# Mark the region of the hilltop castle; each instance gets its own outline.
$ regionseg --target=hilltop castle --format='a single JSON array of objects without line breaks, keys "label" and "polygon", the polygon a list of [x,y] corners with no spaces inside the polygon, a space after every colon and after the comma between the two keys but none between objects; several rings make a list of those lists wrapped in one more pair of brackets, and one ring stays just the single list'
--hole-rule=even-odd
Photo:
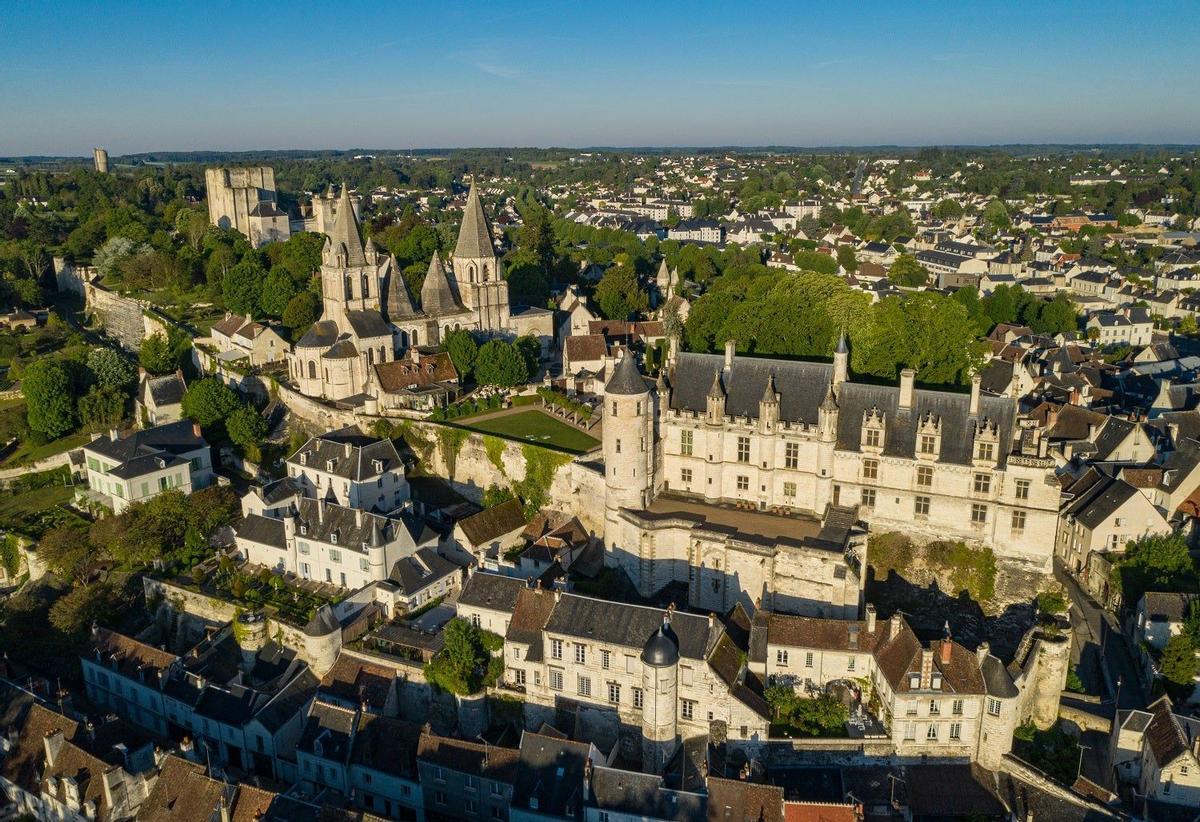
[{"label": "hilltop castle", "polygon": [[672,352],[656,386],[643,378],[630,356],[619,362],[604,391],[605,536],[608,565],[621,567],[646,596],[672,583],[688,585],[688,606],[723,612],[738,602],[803,615],[857,618],[861,599],[864,553],[859,523],[931,540],[953,540],[990,547],[998,559],[1038,575],[1050,572],[1060,497],[1052,462],[1036,428],[1021,426],[1012,399],[983,395],[976,377],[969,395],[915,388],[913,370],[903,370],[898,387],[856,383],[849,376],[849,349],[843,337],[831,364],[737,357],[731,341],[722,355]]}]

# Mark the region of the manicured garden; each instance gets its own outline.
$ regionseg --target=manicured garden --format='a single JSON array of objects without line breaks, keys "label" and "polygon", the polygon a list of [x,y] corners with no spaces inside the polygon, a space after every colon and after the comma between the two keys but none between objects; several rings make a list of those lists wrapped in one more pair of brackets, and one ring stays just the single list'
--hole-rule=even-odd
[{"label": "manicured garden", "polygon": [[476,420],[464,421],[459,424],[470,429],[506,438],[538,444],[576,453],[586,452],[599,445],[599,440],[537,409],[532,409]]}]

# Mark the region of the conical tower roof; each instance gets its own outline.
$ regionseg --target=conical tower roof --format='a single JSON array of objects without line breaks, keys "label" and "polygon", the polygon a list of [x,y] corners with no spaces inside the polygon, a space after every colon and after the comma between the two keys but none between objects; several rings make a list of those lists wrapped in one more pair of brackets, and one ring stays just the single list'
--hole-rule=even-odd
[{"label": "conical tower roof", "polygon": [[606,394],[629,395],[635,395],[648,393],[647,386],[635,362],[632,354],[627,352],[618,362],[604,389]]},{"label": "conical tower roof", "polygon": [[844,329],[843,329],[834,353],[841,354],[848,354],[849,352],[847,337]]},{"label": "conical tower roof", "polygon": [[434,253],[421,290],[421,309],[428,316],[434,316],[453,313],[461,309],[461,305],[453,285],[450,281],[438,253]]},{"label": "conical tower roof", "polygon": [[779,400],[775,387],[773,372],[768,375],[768,378],[761,403],[768,404],[775,403]]},{"label": "conical tower roof", "polygon": [[329,236],[332,250],[335,254],[341,245],[345,250],[346,262],[348,266],[366,266],[366,259],[358,222],[351,200],[348,186],[343,184],[332,227]]},{"label": "conical tower roof", "polygon": [[457,258],[479,259],[495,256],[490,225],[484,212],[478,193],[476,184],[473,179],[469,192],[462,223],[453,256]]},{"label": "conical tower roof", "polygon": [[383,297],[381,308],[382,312],[389,321],[395,321],[414,317],[419,313],[416,308],[404,277],[394,255],[390,255],[386,269],[384,286],[382,291]]},{"label": "conical tower roof", "polygon": [[723,399],[725,396],[725,392],[720,380],[721,371],[718,369],[714,371],[714,379],[707,396],[713,399]]}]

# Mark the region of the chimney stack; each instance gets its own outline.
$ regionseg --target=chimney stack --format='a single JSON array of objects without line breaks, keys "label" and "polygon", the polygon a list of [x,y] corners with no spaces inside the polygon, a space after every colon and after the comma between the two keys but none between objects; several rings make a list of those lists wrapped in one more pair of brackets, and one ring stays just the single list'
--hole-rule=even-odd
[{"label": "chimney stack", "polygon": [[197,422],[193,422],[192,428],[194,436],[198,438],[202,438],[202,430],[200,424]]},{"label": "chimney stack", "polygon": [[901,628],[901,624],[902,618],[900,613],[896,612],[890,619],[887,639],[890,641],[894,639],[899,635]]},{"label": "chimney stack", "polygon": [[732,368],[736,349],[736,341],[731,339],[726,341],[725,346],[724,367],[727,371]]},{"label": "chimney stack", "polygon": [[876,610],[873,604],[867,604],[865,608],[866,622],[866,631],[869,633],[874,633],[876,629],[876,621],[877,617]]},{"label": "chimney stack", "polygon": [[981,642],[977,648],[976,653],[979,663],[982,664],[990,652],[990,645],[986,642]]},{"label": "chimney stack", "polygon": [[916,371],[910,368],[905,368],[900,373],[900,381],[898,407],[905,410],[913,408],[914,390]]},{"label": "chimney stack", "polygon": [[940,661],[942,665],[950,664],[952,652],[952,641],[950,638],[946,638],[941,641],[940,654]]},{"label": "chimney stack", "polygon": [[981,386],[982,378],[980,374],[976,373],[971,377],[971,389],[969,415],[978,417],[980,412],[981,396]]}]

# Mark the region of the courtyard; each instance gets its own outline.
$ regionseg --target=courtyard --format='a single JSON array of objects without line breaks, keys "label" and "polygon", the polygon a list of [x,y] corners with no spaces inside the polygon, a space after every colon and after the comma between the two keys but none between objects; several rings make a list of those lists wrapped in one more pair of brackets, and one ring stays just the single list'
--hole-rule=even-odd
[{"label": "courtyard", "polygon": [[511,409],[464,420],[456,421],[459,426],[483,433],[555,448],[573,453],[585,453],[600,445],[597,439],[573,426],[561,421],[538,409],[529,407],[521,409]]}]

